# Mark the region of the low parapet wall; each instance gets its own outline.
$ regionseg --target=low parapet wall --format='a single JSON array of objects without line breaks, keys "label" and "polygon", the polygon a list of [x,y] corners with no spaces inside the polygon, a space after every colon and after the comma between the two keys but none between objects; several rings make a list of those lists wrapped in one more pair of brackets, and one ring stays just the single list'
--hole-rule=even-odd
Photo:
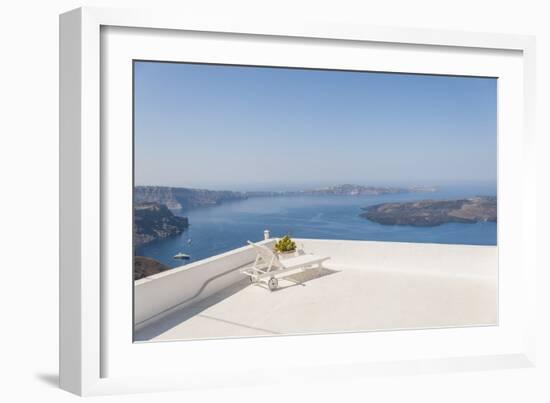
[{"label": "low parapet wall", "polygon": [[[254,261],[256,254],[251,246],[246,246],[177,268],[173,269],[136,281],[134,285],[134,323],[138,328],[169,313],[175,309],[179,309],[199,301],[245,278],[238,269]],[[265,245],[272,246],[276,240],[270,239],[259,243]]]}]

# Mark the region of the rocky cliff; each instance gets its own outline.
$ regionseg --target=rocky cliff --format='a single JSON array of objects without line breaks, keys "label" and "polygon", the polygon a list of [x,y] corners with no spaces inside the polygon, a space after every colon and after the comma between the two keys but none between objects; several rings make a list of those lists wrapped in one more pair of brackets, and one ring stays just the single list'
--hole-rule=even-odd
[{"label": "rocky cliff", "polygon": [[180,234],[189,226],[188,218],[176,216],[163,204],[149,202],[147,203],[136,203],[134,206],[134,246],[138,246],[156,240],[161,239]]},{"label": "rocky cliff", "polygon": [[211,206],[218,205],[224,202],[236,200],[242,200],[247,198],[246,194],[241,192],[208,190],[202,189],[150,186],[137,186],[134,190],[134,203],[152,202],[166,205],[171,210],[186,210],[199,207]]},{"label": "rocky cliff", "polygon": [[171,268],[167,266],[154,259],[146,257],[140,256],[134,256],[134,280],[138,280],[142,278],[150,276],[170,269]]},{"label": "rocky cliff", "polygon": [[181,204],[177,200],[174,195],[173,188],[168,187],[156,186],[139,186],[134,188],[134,203],[156,203],[165,205],[168,209],[173,210],[178,210],[182,208]]},{"label": "rocky cliff", "polygon": [[156,203],[165,205],[171,210],[187,210],[202,207],[215,206],[225,202],[248,199],[254,197],[304,196],[351,195],[381,195],[418,192],[433,192],[437,188],[429,187],[410,187],[406,188],[381,186],[365,186],[359,185],[346,184],[315,189],[292,191],[257,191],[247,192],[225,191],[173,187],[153,186],[136,186],[134,190],[134,203]]}]

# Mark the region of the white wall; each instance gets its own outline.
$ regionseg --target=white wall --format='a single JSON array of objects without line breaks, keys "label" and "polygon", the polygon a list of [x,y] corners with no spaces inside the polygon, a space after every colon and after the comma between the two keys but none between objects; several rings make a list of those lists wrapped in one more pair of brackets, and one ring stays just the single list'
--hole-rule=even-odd
[{"label": "white wall", "polygon": [[[538,34],[539,108],[539,158],[541,169],[550,172],[547,155],[550,146],[549,104],[550,36],[547,1],[525,0],[521,1],[477,0],[446,1],[438,0],[337,1],[307,0],[239,0],[121,1],[63,0],[6,0],[0,4],[0,35],[2,58],[0,65],[0,96],[2,111],[0,119],[0,173],[2,180],[0,209],[3,213],[0,233],[4,264],[0,295],[2,311],[2,333],[0,345],[1,394],[5,401],[44,401],[60,402],[76,400],[73,396],[53,388],[57,372],[57,248],[57,148],[58,114],[57,103],[58,13],[80,5],[133,6],[148,4],[162,7],[171,4],[181,4],[187,13],[212,13],[228,18],[238,13],[251,17],[268,15],[275,20],[289,18],[349,21],[361,24],[413,26],[427,28],[446,28],[496,32]],[[230,401],[279,402],[284,399],[322,402],[341,401],[387,401],[458,402],[475,401],[550,402],[550,391],[546,382],[550,377],[550,317],[547,310],[540,313],[539,369],[529,370],[390,378],[351,379],[345,383],[264,387],[251,390],[222,390],[120,397],[108,401]],[[540,250],[548,250],[548,234],[541,232],[550,222],[546,206],[550,206],[548,173],[544,173],[539,198],[540,210]],[[541,306],[550,306],[549,273],[545,269],[540,276],[541,291],[539,298]],[[539,257],[542,268],[550,268],[548,256]]]},{"label": "white wall", "polygon": [[[134,323],[138,329],[153,320],[157,320],[175,308],[179,309],[197,302],[247,277],[239,272],[239,268],[252,263],[256,257],[256,253],[252,246],[246,246],[237,249],[151,276],[136,281],[134,288]],[[259,243],[271,247],[276,241],[273,239]]]}]

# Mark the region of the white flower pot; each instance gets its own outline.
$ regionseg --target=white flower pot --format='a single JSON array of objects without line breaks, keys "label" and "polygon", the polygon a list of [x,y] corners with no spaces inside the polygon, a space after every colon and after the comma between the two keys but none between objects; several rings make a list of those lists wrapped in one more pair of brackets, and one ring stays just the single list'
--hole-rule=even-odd
[{"label": "white flower pot", "polygon": [[296,250],[292,251],[284,252],[277,252],[277,254],[280,260],[286,259],[287,258],[296,256]]}]

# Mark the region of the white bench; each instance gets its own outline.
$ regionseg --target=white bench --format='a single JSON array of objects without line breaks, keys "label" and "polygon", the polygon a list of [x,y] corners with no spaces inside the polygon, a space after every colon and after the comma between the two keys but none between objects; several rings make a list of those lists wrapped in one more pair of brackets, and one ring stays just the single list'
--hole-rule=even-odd
[{"label": "white bench", "polygon": [[257,256],[252,267],[248,267],[239,271],[243,274],[248,275],[253,283],[265,282],[270,290],[272,291],[278,288],[278,278],[292,271],[302,271],[310,268],[315,265],[320,269],[322,268],[322,263],[331,258],[319,256],[312,254],[305,254],[280,260],[275,252],[265,246],[256,244],[250,241],[247,242],[257,251]]}]

